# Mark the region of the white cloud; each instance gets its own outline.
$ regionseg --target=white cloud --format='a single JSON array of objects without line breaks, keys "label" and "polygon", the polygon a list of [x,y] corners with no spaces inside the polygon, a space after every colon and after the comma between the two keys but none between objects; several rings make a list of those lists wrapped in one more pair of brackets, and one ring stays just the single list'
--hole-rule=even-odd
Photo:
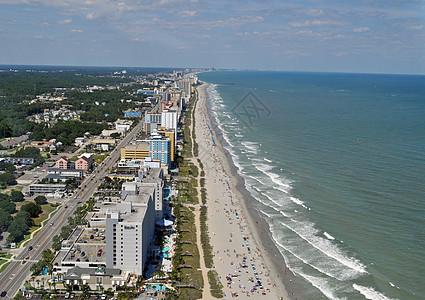
[{"label": "white cloud", "polygon": [[70,32],[78,33],[82,33],[84,31],[80,29],[71,29]]},{"label": "white cloud", "polygon": [[72,19],[65,19],[57,22],[60,24],[68,24],[72,23]]},{"label": "white cloud", "polygon": [[300,10],[297,10],[297,11],[306,15],[312,16],[314,17],[319,16],[324,14],[324,11],[320,9],[304,9]]},{"label": "white cloud", "polygon": [[305,21],[288,22],[293,27],[297,27],[295,28],[302,27],[320,26],[331,25],[336,25],[338,26],[347,25],[347,22],[343,22],[334,20],[307,20]]},{"label": "white cloud", "polygon": [[359,33],[363,32],[370,31],[370,27],[357,27],[359,28],[354,28],[353,31]]},{"label": "white cloud", "polygon": [[178,14],[181,16],[185,16],[183,17],[187,16],[191,17],[196,15],[198,13],[195,11],[191,11],[188,10],[184,11],[180,11]]},{"label": "white cloud", "polygon": [[332,54],[339,57],[349,55],[349,53],[347,52],[337,52],[335,53]]},{"label": "white cloud", "polygon": [[415,25],[407,26],[406,28],[409,30],[420,30],[425,26],[421,24],[422,25]]},{"label": "white cloud", "polygon": [[36,35],[31,37],[34,39],[38,39],[36,40],[45,39],[53,40],[53,37],[52,36],[51,36]]},{"label": "white cloud", "polygon": [[130,40],[133,42],[145,42],[146,40],[142,38],[137,37]]}]

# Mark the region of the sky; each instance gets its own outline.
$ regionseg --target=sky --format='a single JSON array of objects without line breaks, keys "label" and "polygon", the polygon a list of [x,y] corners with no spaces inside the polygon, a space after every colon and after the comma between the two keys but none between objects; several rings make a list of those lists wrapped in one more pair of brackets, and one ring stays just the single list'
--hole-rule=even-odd
[{"label": "sky", "polygon": [[425,74],[425,0],[257,0],[117,0],[0,0],[0,64],[155,67],[221,68],[329,72]]}]

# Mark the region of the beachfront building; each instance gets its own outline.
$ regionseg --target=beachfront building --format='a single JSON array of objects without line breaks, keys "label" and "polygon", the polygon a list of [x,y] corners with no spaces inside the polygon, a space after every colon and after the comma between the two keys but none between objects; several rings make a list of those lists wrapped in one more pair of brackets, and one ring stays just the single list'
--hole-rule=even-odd
[{"label": "beachfront building", "polygon": [[143,125],[143,129],[146,133],[151,134],[160,127],[161,127],[162,114],[160,113],[146,113],[145,116]]},{"label": "beachfront building", "polygon": [[134,181],[130,182],[124,182],[122,186],[121,197],[123,200],[128,195],[137,195],[141,193],[145,188],[154,187],[152,197],[155,203],[155,217],[156,221],[161,220],[163,216],[163,170],[160,168],[152,168],[145,166],[139,168],[138,173],[138,177],[136,177]]},{"label": "beachfront building", "polygon": [[153,239],[155,226],[155,217],[154,200],[152,196],[154,192],[154,187],[146,187],[134,195],[127,194],[122,202],[117,203],[106,211],[106,244],[105,251],[107,268],[119,269],[140,275],[142,274],[147,260],[149,247]]},{"label": "beachfront building", "polygon": [[74,289],[77,290],[81,288],[81,285],[86,285],[92,290],[106,290],[110,288],[114,290],[116,287],[125,285],[129,282],[130,276],[130,272],[123,272],[118,269],[105,268],[102,266],[95,268],[87,268],[76,266],[67,271],[67,272],[63,277],[64,282],[69,285]]},{"label": "beachfront building", "polygon": [[154,134],[151,138],[146,140],[149,144],[149,155],[153,160],[157,160],[161,161],[161,164],[169,167],[171,163],[171,139],[168,137],[164,137],[158,134]]},{"label": "beachfront building", "polygon": [[177,131],[177,126],[178,118],[177,111],[173,110],[165,110],[162,112],[161,119],[161,127],[168,129],[173,129],[173,130]]},{"label": "beachfront building", "polygon": [[170,158],[171,162],[174,162],[176,150],[176,134],[175,130],[171,129],[166,129],[162,127],[156,132],[159,134],[165,137],[171,138],[170,139]]}]

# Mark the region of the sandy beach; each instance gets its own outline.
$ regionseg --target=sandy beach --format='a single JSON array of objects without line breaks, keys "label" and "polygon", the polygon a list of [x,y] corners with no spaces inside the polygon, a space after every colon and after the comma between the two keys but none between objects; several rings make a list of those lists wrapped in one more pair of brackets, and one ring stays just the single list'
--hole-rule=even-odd
[{"label": "sandy beach", "polygon": [[[233,297],[275,299],[296,299],[295,289],[287,288],[288,283],[292,283],[293,275],[283,264],[282,259],[268,236],[264,231],[265,226],[252,209],[247,214],[249,206],[246,193],[242,191],[240,179],[235,173],[235,169],[226,155],[227,153],[223,148],[211,122],[206,104],[207,99],[206,92],[207,84],[198,87],[198,100],[195,112],[195,121],[196,139],[199,149],[199,157],[204,165],[208,198],[207,202],[208,210],[208,225],[211,245],[213,246],[214,262],[214,268],[218,273],[224,288],[225,298]],[[272,259],[276,254],[276,260]]]}]

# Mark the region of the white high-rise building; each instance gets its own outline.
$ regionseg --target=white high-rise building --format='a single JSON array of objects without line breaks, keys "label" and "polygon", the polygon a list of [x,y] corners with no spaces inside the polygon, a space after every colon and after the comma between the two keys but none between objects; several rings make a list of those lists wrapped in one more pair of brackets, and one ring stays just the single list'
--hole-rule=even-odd
[{"label": "white high-rise building", "polygon": [[171,110],[165,110],[162,112],[161,119],[161,127],[163,127],[167,129],[174,129],[176,132],[177,128],[177,122],[178,120],[177,111]]},{"label": "white high-rise building", "polygon": [[123,182],[121,196],[123,200],[128,195],[137,195],[147,187],[154,187],[154,190],[150,190],[153,192],[152,197],[155,203],[155,216],[156,220],[161,220],[163,216],[163,172],[161,168],[157,168],[141,167],[138,173],[138,175],[133,182]]},{"label": "white high-rise building", "polygon": [[154,186],[146,186],[138,195],[126,195],[124,201],[111,205],[111,208],[106,211],[106,246],[105,251],[107,268],[121,269],[123,271],[127,271],[138,275],[142,274],[148,257],[148,250],[154,236],[155,224],[155,215],[154,200],[152,196],[154,193]]}]

